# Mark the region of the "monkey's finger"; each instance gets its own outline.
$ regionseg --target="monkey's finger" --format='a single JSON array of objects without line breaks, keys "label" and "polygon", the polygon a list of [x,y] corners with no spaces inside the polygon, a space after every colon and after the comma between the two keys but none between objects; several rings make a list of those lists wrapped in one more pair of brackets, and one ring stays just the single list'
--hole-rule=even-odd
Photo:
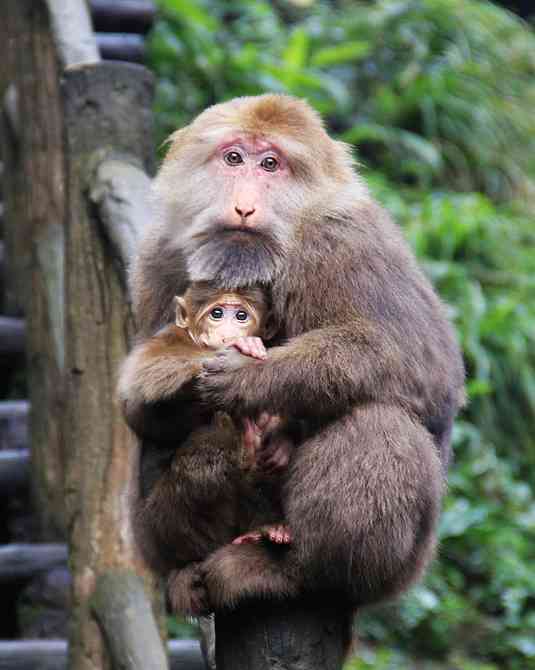
[{"label": "monkey's finger", "polygon": [[261,432],[263,432],[268,424],[270,420],[273,417],[269,413],[264,411],[255,419],[256,423],[258,426]]},{"label": "monkey's finger", "polygon": [[231,343],[231,347],[232,347],[237,350],[242,354],[245,355],[249,355],[246,343],[243,342],[243,338],[241,338]]},{"label": "monkey's finger", "polygon": [[261,444],[261,437],[259,434],[256,424],[250,418],[245,418],[243,422],[244,427],[243,438],[243,445],[253,463],[256,458],[256,454]]},{"label": "monkey's finger", "polygon": [[261,360],[267,359],[267,352],[263,343],[260,338],[253,338],[253,345],[255,353],[255,357]]},{"label": "monkey's finger", "polygon": [[289,463],[289,454],[286,448],[276,448],[273,452],[268,453],[264,456],[261,456],[259,460],[262,468],[263,469],[272,473],[286,468]]}]

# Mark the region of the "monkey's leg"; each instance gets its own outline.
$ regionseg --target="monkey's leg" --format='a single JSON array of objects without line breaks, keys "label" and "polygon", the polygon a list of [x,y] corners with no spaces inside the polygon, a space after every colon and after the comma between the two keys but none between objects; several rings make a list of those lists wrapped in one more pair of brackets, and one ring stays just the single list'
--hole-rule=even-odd
[{"label": "monkey's leg", "polygon": [[370,404],[355,409],[349,415],[331,424],[301,444],[295,456],[286,490],[285,510],[292,537],[291,545],[242,544],[223,547],[209,557],[201,567],[210,600],[216,609],[235,605],[244,598],[264,596],[284,597],[305,591],[335,593],[350,599],[354,606],[377,601],[395,595],[419,577],[433,555],[436,526],[444,483],[436,448],[426,430],[399,408]]},{"label": "monkey's leg", "polygon": [[174,612],[192,616],[202,616],[208,614],[211,610],[201,571],[199,570],[200,563],[193,563],[183,568],[171,571],[167,583],[169,597]]},{"label": "monkey's leg", "polygon": [[[215,421],[209,425],[190,434],[187,440],[168,454],[162,463],[158,463],[154,473],[142,473],[141,497],[136,501],[135,525],[137,538],[146,559],[153,568],[162,573],[189,562],[202,560],[217,548],[231,541],[239,531],[236,506],[238,494],[237,481],[240,475],[237,444],[239,435],[232,426],[220,421]],[[149,452],[149,456],[157,451],[157,446]]]},{"label": "monkey's leg", "polygon": [[288,555],[291,550],[287,545],[253,544],[227,545],[214,552],[200,567],[201,572],[210,603],[216,610],[236,606],[243,598],[266,597],[284,598],[295,596],[299,591],[299,581],[293,567],[293,561],[288,559]]},{"label": "monkey's leg", "polygon": [[428,432],[399,407],[369,403],[358,407],[341,419],[328,425],[301,445],[296,453],[286,490],[285,511],[308,590],[332,589],[348,594],[355,606],[395,595],[419,577],[433,555],[436,528],[444,482],[437,451]]}]

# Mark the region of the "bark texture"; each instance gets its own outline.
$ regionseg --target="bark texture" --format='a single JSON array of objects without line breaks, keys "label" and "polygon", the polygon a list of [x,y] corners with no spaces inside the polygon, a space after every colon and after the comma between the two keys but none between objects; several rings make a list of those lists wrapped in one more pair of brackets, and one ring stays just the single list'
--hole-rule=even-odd
[{"label": "bark texture", "polygon": [[[133,329],[133,320],[127,297],[114,263],[111,250],[88,198],[99,164],[111,155],[121,156],[122,160],[146,169],[151,166],[152,148],[151,122],[152,78],[146,69],[122,63],[102,63],[68,70],[64,75],[63,94],[66,126],[67,186],[69,193],[66,242],[66,352],[69,440],[66,499],[70,537],[70,564],[73,577],[73,623],[69,651],[72,670],[105,670],[113,665],[90,606],[99,579],[111,570],[116,574],[133,572],[143,577],[147,588],[153,586],[153,577],[146,569],[135,545],[130,517],[131,502],[137,483],[138,447],[122,419],[115,393],[118,366],[125,356]],[[117,620],[119,629],[125,623]]]},{"label": "bark texture", "polygon": [[9,102],[2,115],[2,147],[5,164],[4,176],[6,264],[6,307],[9,314],[26,313],[26,337],[31,415],[32,482],[36,510],[40,517],[41,537],[47,540],[62,537],[65,528],[63,479],[64,467],[63,429],[64,379],[63,256],[65,203],[65,171],[63,151],[63,125],[59,86],[60,72],[44,3],[33,0],[7,0],[0,31],[7,31],[1,37],[2,61],[7,64],[5,84]]},{"label": "bark texture", "polygon": [[258,601],[247,604],[232,612],[216,614],[216,660],[217,670],[240,670],[246,668],[253,670],[341,670],[348,650],[351,614],[344,606],[327,605],[318,600],[310,601],[284,601],[280,602]]}]

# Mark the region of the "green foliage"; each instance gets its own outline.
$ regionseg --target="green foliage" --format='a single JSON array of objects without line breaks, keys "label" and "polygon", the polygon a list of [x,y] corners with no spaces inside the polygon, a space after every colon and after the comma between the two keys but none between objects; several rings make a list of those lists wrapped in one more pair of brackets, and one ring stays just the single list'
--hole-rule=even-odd
[{"label": "green foliage", "polygon": [[359,155],[374,172],[364,173],[375,193],[402,225],[424,268],[450,307],[466,357],[469,403],[454,431],[455,461],[449,477],[449,491],[442,520],[439,558],[427,579],[398,603],[361,615],[357,630],[367,643],[348,664],[347,670],[382,669],[535,670],[535,365],[535,228],[526,211],[532,185],[535,157],[535,35],[526,24],[488,2],[473,0],[381,0],[361,4],[348,0],[299,8],[288,2],[193,0],[161,0],[162,15],[151,40],[151,59],[158,78],[157,116],[160,140],[210,104],[236,96],[277,90],[305,97],[327,116],[334,130],[359,147]]},{"label": "green foliage", "polygon": [[469,404],[454,430],[455,462],[449,475],[449,491],[440,527],[441,545],[438,560],[427,579],[396,605],[363,615],[358,628],[368,639],[399,646],[414,653],[448,659],[448,668],[475,668],[474,659],[483,659],[484,667],[517,670],[535,668],[535,612],[535,547],[534,442],[535,406],[532,387],[535,376],[535,306],[534,241],[533,222],[505,206],[496,207],[483,195],[394,190],[382,177],[375,175],[370,178],[374,191],[402,224],[424,267],[451,308],[464,350],[468,373]]},{"label": "green foliage", "polygon": [[236,95],[257,94],[267,90],[291,93],[308,99],[329,118],[347,141],[357,144],[368,162],[398,180],[427,187],[439,184],[466,191],[479,190],[501,199],[530,189],[529,177],[535,168],[535,35],[522,21],[484,0],[380,0],[372,3],[340,2],[335,10],[331,4],[315,2],[306,10],[292,12],[292,21],[285,21],[278,4],[254,0],[198,0],[161,0],[164,20],[159,22],[151,40],[151,60],[159,76],[158,105],[163,134],[167,134],[208,105]]}]

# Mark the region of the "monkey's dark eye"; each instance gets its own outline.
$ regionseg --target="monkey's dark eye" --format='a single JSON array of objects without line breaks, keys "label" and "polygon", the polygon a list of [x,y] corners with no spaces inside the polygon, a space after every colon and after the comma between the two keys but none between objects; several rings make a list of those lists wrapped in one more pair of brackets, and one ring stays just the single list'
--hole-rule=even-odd
[{"label": "monkey's dark eye", "polygon": [[218,307],[212,309],[210,313],[210,317],[213,319],[218,320],[222,319],[224,315],[224,312],[222,308]]},{"label": "monkey's dark eye", "polygon": [[224,154],[224,160],[228,165],[235,166],[240,164],[244,162],[241,154],[236,151],[230,151]]},{"label": "monkey's dark eye", "polygon": [[237,320],[243,322],[247,321],[248,317],[248,313],[244,310],[238,310],[235,315]]},{"label": "monkey's dark eye", "polygon": [[261,165],[265,171],[273,172],[277,170],[279,166],[279,163],[277,159],[272,156],[267,156],[262,160]]}]

